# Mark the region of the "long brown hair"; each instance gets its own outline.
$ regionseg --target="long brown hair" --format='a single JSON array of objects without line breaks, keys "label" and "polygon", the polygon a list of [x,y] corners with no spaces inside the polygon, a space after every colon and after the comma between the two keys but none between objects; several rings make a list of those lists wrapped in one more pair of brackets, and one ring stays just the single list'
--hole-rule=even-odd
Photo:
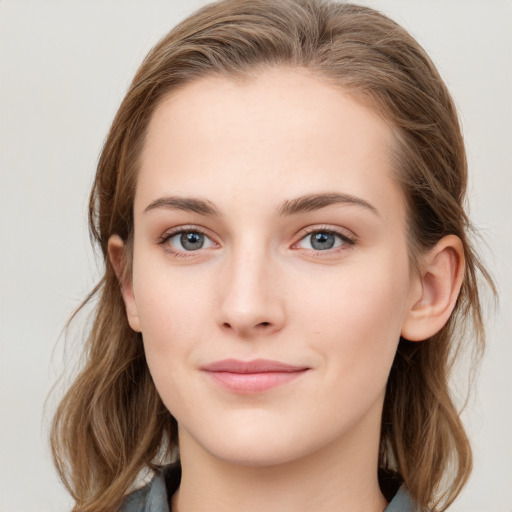
[{"label": "long brown hair", "polygon": [[105,263],[104,277],[88,298],[99,297],[93,322],[86,344],[83,368],[63,399],[54,418],[51,442],[57,469],[76,502],[75,511],[113,510],[143,468],[155,468],[165,460],[177,442],[175,421],[161,402],[146,364],[141,336],[129,328],[117,277],[107,255],[108,238],[117,233],[129,247],[124,267],[129,280],[133,222],[133,205],[139,156],[150,117],[163,98],[192,81],[211,74],[248,77],[267,66],[304,67],[323,79],[331,80],[384,117],[395,134],[396,177],[408,202],[410,260],[413,269],[418,256],[448,234],[456,234],[463,242],[466,267],[464,282],[453,314],[445,327],[430,339],[417,344],[401,339],[389,378],[382,420],[379,467],[397,472],[420,507],[443,511],[455,499],[468,478],[472,465],[471,448],[449,391],[450,368],[464,338],[465,326],[472,325],[472,345],[480,352],[484,343],[481,307],[477,280],[480,274],[493,286],[470,241],[471,226],[464,209],[467,168],[464,146],[455,106],[435,67],[421,47],[403,28],[377,11],[365,7],[318,0],[223,0],[200,9],[164,37],[150,52],[139,69],[117,113],[101,153],[90,201],[90,230],[95,241],[100,245]]}]

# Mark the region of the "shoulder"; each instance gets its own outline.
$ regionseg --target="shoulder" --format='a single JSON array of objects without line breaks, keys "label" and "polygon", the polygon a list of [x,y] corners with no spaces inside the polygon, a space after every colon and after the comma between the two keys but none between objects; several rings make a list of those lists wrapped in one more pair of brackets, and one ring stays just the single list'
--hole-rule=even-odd
[{"label": "shoulder", "polygon": [[117,512],[171,512],[169,505],[170,498],[177,488],[178,488],[181,476],[181,467],[177,464],[171,464],[160,469],[149,483],[141,488],[127,495],[124,499],[121,506]]},{"label": "shoulder", "polygon": [[404,486],[402,485],[389,503],[385,510],[382,512],[416,512],[417,508],[414,502]]},{"label": "shoulder", "polygon": [[408,491],[402,479],[398,473],[392,470],[384,468],[379,468],[378,477],[381,490],[388,502],[388,505],[383,512],[417,512],[418,508]]}]

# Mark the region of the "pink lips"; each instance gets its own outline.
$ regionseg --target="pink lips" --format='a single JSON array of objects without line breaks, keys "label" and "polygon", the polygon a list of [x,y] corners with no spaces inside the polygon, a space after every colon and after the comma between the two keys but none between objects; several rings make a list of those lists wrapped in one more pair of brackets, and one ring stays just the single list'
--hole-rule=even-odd
[{"label": "pink lips", "polygon": [[270,389],[287,383],[297,378],[305,373],[310,368],[304,367],[294,366],[275,361],[261,359],[245,362],[232,359],[228,359],[209,364],[201,368],[211,378],[218,384],[234,392],[240,393],[251,394],[265,391]]}]

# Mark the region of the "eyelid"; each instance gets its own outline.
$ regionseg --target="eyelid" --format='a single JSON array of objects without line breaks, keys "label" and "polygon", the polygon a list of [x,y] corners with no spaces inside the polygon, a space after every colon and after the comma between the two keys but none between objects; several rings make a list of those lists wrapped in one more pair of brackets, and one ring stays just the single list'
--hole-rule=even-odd
[{"label": "eyelid", "polygon": [[211,249],[209,247],[197,249],[196,251],[178,250],[172,248],[168,242],[176,236],[185,233],[198,233],[203,235],[209,239],[215,246],[219,246],[218,242],[215,239],[210,233],[209,230],[196,225],[181,225],[166,231],[157,239],[157,244],[163,247],[165,251],[175,256],[182,257],[190,257],[200,253],[204,250]]},{"label": "eyelid", "polygon": [[346,229],[325,225],[315,225],[313,226],[309,226],[303,229],[297,236],[296,242],[292,245],[292,249],[302,249],[296,246],[308,236],[314,233],[328,233],[337,236],[342,240],[343,244],[335,248],[324,250],[322,251],[313,249],[309,249],[310,252],[319,253],[332,253],[349,248],[356,244],[357,240],[357,236]]},{"label": "eyelid", "polygon": [[195,232],[203,234],[211,239],[211,237],[208,231],[201,227],[196,225],[182,225],[166,230],[158,239],[158,244],[166,241],[170,238],[178,234],[182,233],[191,232]]}]

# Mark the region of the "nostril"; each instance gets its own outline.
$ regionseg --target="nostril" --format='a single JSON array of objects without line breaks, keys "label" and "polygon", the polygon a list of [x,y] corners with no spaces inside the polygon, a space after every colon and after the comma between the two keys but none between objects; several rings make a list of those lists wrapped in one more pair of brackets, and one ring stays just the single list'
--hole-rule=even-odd
[{"label": "nostril", "polygon": [[221,327],[226,330],[231,330],[243,332],[248,331],[252,329],[266,329],[272,326],[272,322],[265,321],[258,323],[245,325],[241,324],[239,325],[236,321],[235,323],[223,322]]}]

